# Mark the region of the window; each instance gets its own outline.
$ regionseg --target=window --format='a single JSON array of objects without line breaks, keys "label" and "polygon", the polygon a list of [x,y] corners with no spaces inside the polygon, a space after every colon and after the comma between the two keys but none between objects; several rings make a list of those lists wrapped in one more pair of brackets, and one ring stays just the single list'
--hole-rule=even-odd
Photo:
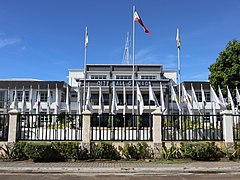
[{"label": "window", "polygon": [[[206,101],[207,102],[211,102],[210,93],[211,92],[204,92],[205,97]],[[200,92],[195,92],[196,96],[197,96],[198,102],[202,102],[202,93]]]},{"label": "window", "polygon": [[[23,91],[17,91],[17,98],[18,102],[21,102],[22,100]],[[25,91],[25,95],[26,101],[29,101],[29,91]],[[13,91],[13,98],[15,95],[15,91]]]},{"label": "window", "polygon": [[0,108],[4,108],[4,98],[5,92],[4,91],[0,91]]},{"label": "window", "polygon": [[147,80],[154,79],[158,78],[154,75],[141,75],[141,79],[146,79]]},{"label": "window", "polygon": [[106,79],[106,75],[91,75],[91,79]]},{"label": "window", "polygon": [[116,75],[116,79],[131,79],[133,77],[130,75]]}]

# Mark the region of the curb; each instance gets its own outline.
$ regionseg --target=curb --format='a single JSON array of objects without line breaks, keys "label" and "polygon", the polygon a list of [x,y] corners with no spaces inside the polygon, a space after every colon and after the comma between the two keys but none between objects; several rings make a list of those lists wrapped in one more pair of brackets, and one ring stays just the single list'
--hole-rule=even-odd
[{"label": "curb", "polygon": [[220,173],[235,172],[239,172],[240,174],[240,167],[216,167],[212,168],[196,167],[172,167],[150,168],[136,168],[132,167],[128,168],[89,168],[83,167],[79,168],[69,167],[38,167],[1,167],[0,169],[0,173],[103,173],[101,174],[108,173],[112,173],[119,174],[123,173],[144,174],[153,174],[151,173],[158,174],[180,173]]}]

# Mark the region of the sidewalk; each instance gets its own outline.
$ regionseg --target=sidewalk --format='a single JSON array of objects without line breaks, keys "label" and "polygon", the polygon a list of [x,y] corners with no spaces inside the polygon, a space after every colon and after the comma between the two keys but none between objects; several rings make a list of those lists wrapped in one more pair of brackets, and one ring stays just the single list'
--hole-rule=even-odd
[{"label": "sidewalk", "polygon": [[163,174],[170,173],[215,173],[240,172],[240,162],[195,162],[176,164],[163,164],[152,162],[107,162],[102,161],[86,162],[77,162],[47,163],[35,163],[28,161],[17,161],[13,162],[0,162],[0,173],[138,173],[142,174],[153,173]]}]

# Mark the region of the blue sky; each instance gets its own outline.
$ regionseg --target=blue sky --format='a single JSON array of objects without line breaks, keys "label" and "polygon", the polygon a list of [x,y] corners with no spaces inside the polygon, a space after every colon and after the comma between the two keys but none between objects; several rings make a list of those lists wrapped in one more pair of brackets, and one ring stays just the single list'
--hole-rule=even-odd
[{"label": "blue sky", "polygon": [[144,23],[151,33],[150,35],[144,33],[140,25],[136,23],[135,60],[136,64],[163,64],[164,69],[177,70],[176,28],[180,27],[181,45],[181,71],[182,81],[187,80],[207,80],[209,72],[208,67],[215,62],[220,52],[225,49],[228,42],[234,39],[240,40],[240,23],[239,18],[240,0],[194,0],[112,0],[0,0],[0,79],[11,78],[32,78],[46,80],[62,80],[67,81],[66,77],[69,69],[83,68],[84,50],[84,39],[85,27],[88,26],[89,40],[89,45],[87,51],[87,60],[89,64],[120,64],[122,63],[125,40],[127,32],[132,33],[132,11],[134,4]]}]

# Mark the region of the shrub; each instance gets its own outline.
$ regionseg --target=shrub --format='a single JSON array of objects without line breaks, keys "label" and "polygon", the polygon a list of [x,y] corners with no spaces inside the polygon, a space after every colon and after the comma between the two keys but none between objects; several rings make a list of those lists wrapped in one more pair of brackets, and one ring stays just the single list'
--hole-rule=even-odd
[{"label": "shrub", "polygon": [[119,148],[123,156],[128,159],[137,159],[135,160],[142,159],[151,158],[152,156],[152,151],[149,146],[144,142],[140,142],[142,143],[138,143],[135,145],[131,143],[132,144],[127,143],[123,145],[125,146],[122,148],[121,147]]},{"label": "shrub", "polygon": [[161,152],[163,159],[169,160],[174,159],[178,159],[183,158],[183,154],[180,148],[178,147],[173,143],[171,143],[171,147],[169,148],[166,147],[164,143],[163,146],[161,150]]},{"label": "shrub", "polygon": [[14,142],[13,154],[13,158],[17,160],[24,160],[28,159],[27,155],[25,154],[24,150],[26,143],[27,142],[16,142],[15,144]]},{"label": "shrub", "polygon": [[188,142],[186,143],[182,143],[181,145],[181,149],[183,152],[185,157],[188,157],[194,160],[207,161],[213,161],[220,160],[224,153],[221,151],[219,147],[218,148],[214,142]]},{"label": "shrub", "polygon": [[96,145],[95,146],[94,153],[95,151],[95,158],[98,159],[104,159],[117,160],[121,159],[120,155],[116,148],[111,144],[113,143],[111,143],[102,142]]},{"label": "shrub", "polygon": [[53,148],[57,150],[61,155],[62,156],[66,159],[72,159],[79,160],[88,159],[88,150],[85,148],[81,148],[80,143],[76,142],[53,142],[52,144]]},{"label": "shrub", "polygon": [[30,142],[29,144],[28,142],[24,148],[24,151],[28,157],[28,158],[33,160],[35,162],[59,162],[64,161],[64,157],[62,156],[61,155],[57,150],[52,147],[51,143],[42,143]]},{"label": "shrub", "polygon": [[13,159],[14,158],[13,153],[14,147],[14,143],[11,143],[9,142],[5,144],[0,146],[0,151],[1,149],[4,153],[4,157],[8,159]]}]

